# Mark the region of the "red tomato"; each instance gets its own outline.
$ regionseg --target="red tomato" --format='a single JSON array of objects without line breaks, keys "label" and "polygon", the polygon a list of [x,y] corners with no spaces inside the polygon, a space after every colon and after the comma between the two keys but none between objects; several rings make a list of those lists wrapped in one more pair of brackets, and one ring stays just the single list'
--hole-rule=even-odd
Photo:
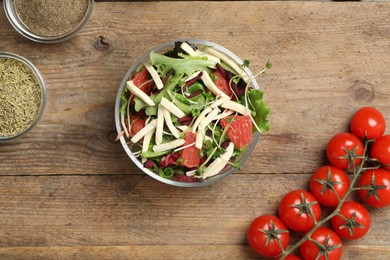
[{"label": "red tomato", "polygon": [[384,134],[386,127],[386,123],[384,117],[380,111],[372,107],[363,107],[356,112],[353,116],[351,120],[351,132],[355,135],[360,138],[376,139],[380,137]]},{"label": "red tomato", "polygon": [[[149,95],[153,84],[153,82],[150,82],[148,83],[150,77],[149,73],[145,67],[144,66],[141,70],[136,73],[132,79],[133,82],[135,86],[136,86],[140,89],[145,93]],[[135,96],[133,94],[130,98],[131,105],[132,104],[134,104],[134,100]]]},{"label": "red tomato", "polygon": [[342,244],[341,240],[337,234],[331,230],[324,227],[320,227],[314,231],[310,238],[317,242],[319,244],[323,246],[325,250],[321,250],[319,246],[315,243],[309,240],[305,241],[300,247],[300,252],[302,257],[306,260],[315,260],[313,259],[324,260],[326,259],[331,260],[337,260],[341,258],[342,252]]},{"label": "red tomato", "polygon": [[390,170],[390,135],[384,135],[375,141],[371,149],[371,157],[376,159],[382,164],[384,169],[389,170]]},{"label": "red tomato", "polygon": [[[332,165],[339,168],[346,169],[352,166],[349,162],[352,161],[352,155],[362,156],[364,152],[364,146],[362,142],[357,137],[352,134],[348,133],[339,133],[332,137],[327,146],[326,150],[327,156]],[[353,161],[353,165],[359,164],[362,160],[356,157]],[[347,154],[346,150],[350,151]]]},{"label": "red tomato", "polygon": [[250,143],[252,139],[252,121],[249,116],[229,116],[220,120],[220,122],[223,128],[224,128],[228,127],[227,131],[227,135],[229,139],[233,142],[236,148],[243,148],[250,144]]},{"label": "red tomato", "polygon": [[180,156],[179,152],[174,152],[172,153],[162,157],[160,163],[159,167],[162,169],[169,165],[174,164],[172,165],[177,165],[177,162]]},{"label": "red tomato", "polygon": [[145,126],[146,118],[132,115],[130,117],[130,129],[128,123],[128,118],[125,119],[125,123],[127,128],[129,132],[130,137],[132,137],[137,133]]},{"label": "red tomato", "polygon": [[152,86],[153,82],[146,83],[149,81],[150,77],[149,73],[145,67],[144,67],[139,71],[138,71],[132,79],[134,85],[141,89],[144,93],[149,94],[151,86]]},{"label": "red tomato", "polygon": [[286,225],[291,229],[295,231],[302,232],[310,230],[315,224],[314,218],[317,222],[320,218],[321,214],[321,210],[320,205],[312,194],[304,190],[296,190],[288,193],[284,196],[279,205],[279,216],[285,225]]},{"label": "red tomato", "polygon": [[360,204],[356,202],[352,201],[347,201],[343,203],[340,209],[339,215],[334,216],[331,220],[331,223],[336,233],[342,238],[351,240],[358,239],[365,235],[368,231],[370,227],[371,223],[370,219],[370,215],[367,209]]},{"label": "red tomato", "polygon": [[385,207],[390,205],[390,173],[382,169],[377,169],[375,170],[368,170],[363,173],[359,180],[358,184],[359,190],[359,194],[363,200],[369,204],[374,207],[379,208]]},{"label": "red tomato", "polygon": [[250,246],[257,252],[263,256],[268,257],[273,257],[278,255],[282,253],[282,251],[277,240],[279,240],[282,247],[285,248],[287,247],[289,240],[289,232],[286,227],[278,217],[271,215],[263,215],[254,219],[251,223],[248,229],[247,236],[248,241]]},{"label": "red tomato", "polygon": [[[197,167],[200,165],[200,150],[193,145],[183,149],[181,156],[182,160],[181,163],[182,165],[188,168],[192,168]],[[185,132],[185,142],[182,146],[186,146],[190,144],[195,143],[196,139],[196,138],[195,134],[191,132],[187,132],[186,134]]]},{"label": "red tomato", "polygon": [[343,198],[348,189],[350,185],[350,181],[347,175],[344,170],[337,168],[333,166],[323,166],[318,168],[315,172],[311,177],[310,184],[310,191],[320,203],[326,206],[332,207],[336,207],[339,203],[339,199]]},{"label": "red tomato", "polygon": [[218,70],[217,70],[213,72],[214,76],[215,76],[214,83],[220,90],[230,97],[234,96],[233,95],[233,93],[231,89],[230,88],[229,83]]}]

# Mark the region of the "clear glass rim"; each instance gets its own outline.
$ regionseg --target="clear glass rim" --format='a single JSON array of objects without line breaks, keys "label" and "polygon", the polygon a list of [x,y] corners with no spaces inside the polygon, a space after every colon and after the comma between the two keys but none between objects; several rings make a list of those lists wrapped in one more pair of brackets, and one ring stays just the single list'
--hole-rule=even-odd
[{"label": "clear glass rim", "polygon": [[58,43],[63,42],[72,38],[80,32],[86,25],[92,13],[93,8],[94,4],[94,0],[88,0],[89,2],[88,8],[83,18],[79,24],[72,30],[62,35],[50,37],[41,36],[36,34],[24,26],[23,22],[19,18],[14,8],[13,4],[14,0],[3,0],[5,13],[9,21],[16,31],[26,38],[36,42],[43,43]]},{"label": "clear glass rim", "polygon": [[[159,52],[169,47],[173,47],[176,41],[187,41],[196,45],[211,46],[227,55],[237,63],[242,65],[243,61],[230,51],[227,49],[213,42],[203,40],[188,38],[178,39],[163,43],[151,49],[138,58],[134,64],[130,68],[124,76],[117,93],[115,108],[115,122],[118,135],[122,130],[119,112],[120,114],[121,95],[124,90],[126,83],[132,74],[138,67],[149,55],[151,51]],[[201,187],[210,185],[215,183],[238,170],[233,167],[229,167],[227,171],[199,182],[186,182],[165,178],[146,168],[143,165],[134,155],[127,144],[124,136],[120,136],[119,140],[127,154],[140,170],[158,181],[171,185],[181,187]],[[257,132],[253,134],[252,141],[245,152],[239,160],[238,163],[242,165],[248,158],[257,144],[260,134]],[[256,89],[260,89],[251,72],[247,67],[243,71],[250,77],[252,86]]]},{"label": "clear glass rim", "polygon": [[40,120],[45,109],[46,104],[47,94],[46,84],[44,79],[42,75],[35,65],[32,63],[27,59],[19,55],[13,53],[7,52],[0,52],[0,58],[8,58],[16,60],[22,63],[28,67],[37,79],[41,89],[41,102],[38,113],[36,117],[29,127],[26,128],[22,131],[14,135],[4,137],[0,136],[0,142],[6,141],[10,141],[20,137],[25,134],[35,126]]}]

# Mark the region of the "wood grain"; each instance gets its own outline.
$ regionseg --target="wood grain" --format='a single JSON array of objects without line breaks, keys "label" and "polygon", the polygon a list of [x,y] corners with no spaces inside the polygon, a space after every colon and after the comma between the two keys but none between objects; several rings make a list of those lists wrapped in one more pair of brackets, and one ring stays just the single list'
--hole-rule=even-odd
[{"label": "wood grain", "polygon": [[[250,246],[240,245],[168,245],[159,246],[138,245],[134,246],[117,246],[113,247],[105,246],[73,247],[24,247],[0,248],[0,257],[5,260],[23,260],[27,258],[32,260],[49,259],[79,259],[92,260],[99,259],[103,260],[146,259],[169,259],[173,260],[190,259],[234,259],[238,260],[243,259],[262,259],[251,250]],[[347,245],[343,247],[343,259],[357,259],[361,260],[384,259],[388,259],[388,251],[385,247],[375,246],[365,246]]]},{"label": "wood grain", "polygon": [[[384,113],[386,120],[390,123],[390,26],[390,3],[314,2],[210,1],[142,2],[96,3],[91,20],[83,31],[73,39],[60,44],[48,45],[34,43],[20,36],[11,26],[0,7],[0,50],[17,53],[31,60],[45,76],[48,90],[48,103],[44,116],[36,128],[24,137],[13,142],[0,144],[0,259],[261,259],[249,248],[245,237],[248,224],[256,216],[266,213],[276,213],[278,202],[287,191],[307,187],[310,174],[319,166],[327,163],[324,152],[325,145],[333,134],[348,130],[350,116],[359,108],[366,105],[374,105]],[[126,156],[120,144],[115,142],[114,103],[118,88],[123,76],[137,57],[158,44],[177,38],[197,38],[212,41],[225,46],[243,59],[250,59],[252,71],[259,71],[269,59],[274,67],[258,81],[272,110],[271,116],[272,130],[262,136],[253,154],[239,172],[212,186],[196,189],[178,188],[159,183],[139,171]],[[389,231],[390,209],[370,209],[373,225],[368,235],[357,241],[345,241],[344,259],[390,259]],[[291,244],[299,239],[300,234],[292,233]]]},{"label": "wood grain", "polygon": [[[251,68],[256,72],[269,60],[275,65],[268,74],[258,79],[259,83],[265,90],[265,98],[272,109],[271,119],[272,129],[270,133],[263,135],[252,156],[245,165],[242,172],[259,173],[308,173],[325,161],[323,150],[330,137],[337,132],[347,130],[350,117],[355,110],[364,105],[374,105],[383,111],[388,122],[390,108],[388,87],[390,83],[390,67],[386,64],[390,58],[389,37],[390,5],[385,3],[355,3],[269,2],[232,2],[227,5],[220,2],[133,2],[129,3],[97,3],[90,22],[80,34],[71,40],[61,44],[49,45],[34,43],[17,34],[7,22],[2,10],[0,10],[0,49],[21,54],[37,65],[46,78],[48,91],[48,102],[46,111],[39,125],[24,138],[9,144],[2,144],[0,149],[1,175],[87,174],[100,174],[139,173],[127,158],[119,143],[115,143],[114,105],[118,87],[124,74],[137,57],[159,43],[176,38],[187,37],[205,39],[224,45],[241,57],[251,60]],[[174,9],[180,16],[170,14]]]},{"label": "wood grain", "polygon": [[[223,259],[225,254],[231,250],[233,255],[241,255],[241,259],[255,257],[252,251],[247,249],[246,230],[250,220],[260,214],[275,213],[278,203],[287,190],[306,187],[309,175],[242,175],[236,174],[215,185],[199,189],[175,188],[157,182],[150,178],[136,175],[86,176],[50,176],[0,177],[0,194],[3,194],[0,206],[0,246],[12,248],[0,250],[0,255],[15,254],[44,253],[47,247],[48,258],[57,251],[65,257],[82,248],[80,254],[99,254],[99,246],[109,246],[114,252],[118,245],[126,252],[134,246],[135,252],[156,245],[150,256],[157,254],[164,245],[171,248],[178,246],[179,256],[203,257],[195,254],[197,250],[202,251],[205,246],[204,259],[208,256]],[[344,242],[349,246],[347,252],[351,255],[360,255],[368,245],[380,248],[384,258],[390,254],[388,235],[390,231],[388,209],[375,210],[370,208],[372,220],[372,230],[360,240]],[[230,250],[217,257],[218,248],[225,248]],[[292,242],[298,240],[300,235],[292,232]],[[161,250],[170,259],[169,249]],[[39,247],[34,250],[29,247]]]}]

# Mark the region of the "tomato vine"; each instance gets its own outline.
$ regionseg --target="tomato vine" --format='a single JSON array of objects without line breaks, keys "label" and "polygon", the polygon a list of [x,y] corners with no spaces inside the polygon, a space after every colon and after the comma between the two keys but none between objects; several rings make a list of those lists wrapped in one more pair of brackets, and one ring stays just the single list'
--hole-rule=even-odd
[{"label": "tomato vine", "polygon": [[[332,137],[328,143],[326,151],[328,159],[332,165],[320,167],[312,176],[310,182],[310,189],[312,193],[304,190],[291,191],[284,196],[279,205],[279,217],[272,216],[273,221],[280,221],[290,229],[299,232],[305,232],[299,241],[292,245],[280,244],[281,234],[284,234],[284,243],[286,239],[286,230],[276,231],[274,227],[267,231],[267,245],[272,242],[279,245],[279,250],[274,249],[270,255],[261,243],[254,244],[250,242],[251,247],[264,256],[278,257],[278,259],[288,259],[292,257],[300,259],[293,254],[299,252],[304,259],[340,259],[342,251],[342,241],[340,237],[344,239],[357,239],[365,235],[369,230],[371,223],[369,212],[365,207],[355,201],[346,201],[352,192],[357,191],[365,202],[374,207],[385,207],[390,205],[390,184],[389,159],[378,156],[383,150],[390,151],[390,135],[384,135],[385,125],[384,117],[376,108],[366,107],[357,111],[352,118],[351,127],[351,133],[339,133]],[[333,208],[332,212],[320,220],[321,210],[319,204]],[[255,234],[251,230],[251,225],[248,231],[248,241],[257,241]],[[324,227],[326,222],[331,222],[333,229]],[[275,256],[276,251],[281,252]],[[372,147],[376,148],[372,152]]]},{"label": "tomato vine", "polygon": [[[362,156],[364,157],[358,156],[362,159],[358,167],[353,166],[353,177],[351,181],[351,185],[350,186],[343,197],[339,199],[337,207],[327,216],[315,224],[313,228],[308,232],[296,243],[283,252],[280,259],[284,259],[284,257],[293,252],[301,245],[310,238],[313,233],[320,227],[329,221],[334,217],[338,215],[342,206],[344,202],[350,194],[354,189],[353,187],[357,181],[360,174],[365,171],[373,167],[364,167],[367,160],[367,156]],[[370,141],[366,141],[364,148],[364,155],[368,154],[367,153],[367,148]],[[352,156],[351,159],[354,160],[354,156]],[[378,168],[377,166],[373,168]]]}]

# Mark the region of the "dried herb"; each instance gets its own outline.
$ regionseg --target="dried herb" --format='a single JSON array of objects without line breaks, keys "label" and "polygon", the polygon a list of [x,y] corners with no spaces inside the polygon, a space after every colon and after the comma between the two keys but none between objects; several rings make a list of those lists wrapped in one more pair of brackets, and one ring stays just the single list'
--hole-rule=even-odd
[{"label": "dried herb", "polygon": [[77,27],[85,16],[90,0],[14,0],[14,7],[20,19],[28,29],[40,36],[51,37],[63,35],[71,31]]},{"label": "dried herb", "polygon": [[28,67],[19,61],[9,58],[0,58],[0,137],[9,137],[14,136],[26,129],[33,123],[38,114],[42,99],[41,90],[40,86],[36,77]]}]

